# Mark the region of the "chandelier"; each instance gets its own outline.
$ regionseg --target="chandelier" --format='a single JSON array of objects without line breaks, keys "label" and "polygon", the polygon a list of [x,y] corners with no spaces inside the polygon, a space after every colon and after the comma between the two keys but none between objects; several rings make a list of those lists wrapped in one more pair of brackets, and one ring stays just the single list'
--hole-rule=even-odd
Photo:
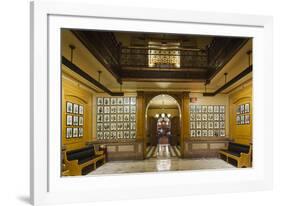
[{"label": "chandelier", "polygon": [[156,113],[155,118],[159,119],[159,121],[169,121],[169,119],[171,116],[171,114],[169,113],[165,113],[164,110],[164,95],[162,95],[162,112],[160,113]]}]

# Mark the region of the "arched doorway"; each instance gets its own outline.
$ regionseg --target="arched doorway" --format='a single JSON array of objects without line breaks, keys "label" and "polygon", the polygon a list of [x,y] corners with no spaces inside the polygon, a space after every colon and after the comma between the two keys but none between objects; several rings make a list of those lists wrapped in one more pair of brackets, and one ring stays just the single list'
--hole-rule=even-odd
[{"label": "arched doorway", "polygon": [[145,158],[173,157],[180,157],[181,131],[181,109],[179,104],[177,100],[172,96],[168,94],[161,94],[155,96],[151,98],[146,107],[145,114],[145,126],[146,136],[145,134],[146,153]]}]

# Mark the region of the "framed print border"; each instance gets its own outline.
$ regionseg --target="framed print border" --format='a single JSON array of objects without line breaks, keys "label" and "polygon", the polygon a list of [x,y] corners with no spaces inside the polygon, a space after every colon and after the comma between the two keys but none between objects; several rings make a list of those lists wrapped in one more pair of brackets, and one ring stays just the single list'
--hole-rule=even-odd
[{"label": "framed print border", "polygon": [[[272,106],[267,107],[273,98],[272,93],[267,91],[272,91],[272,17],[261,16],[189,11],[145,8],[109,6],[97,5],[90,3],[53,1],[36,1],[31,3],[31,111],[30,115],[31,123],[31,154],[30,158],[31,162],[31,200],[33,204],[61,203],[126,199],[157,197],[176,196],[194,194],[208,194],[222,192],[239,192],[253,190],[263,190],[272,188],[272,113]],[[95,177],[63,178],[59,176],[60,162],[54,161],[60,159],[60,150],[59,152],[61,129],[61,107],[60,103],[61,91],[57,88],[61,85],[60,66],[60,39],[59,32],[62,27],[91,27],[93,20],[99,28],[115,30],[147,30],[151,28],[150,32],[163,31],[167,32],[170,27],[174,28],[174,32],[186,33],[188,27],[192,33],[204,34],[219,33],[223,35],[232,35],[236,31],[236,35],[246,35],[258,31],[253,34],[254,46],[257,50],[254,54],[253,61],[256,69],[253,74],[254,78],[253,88],[254,93],[253,104],[255,108],[251,121],[255,122],[253,129],[253,136],[255,152],[253,168],[240,170],[212,170],[197,172],[184,171],[178,172],[116,175],[111,175]],[[169,180],[176,179],[180,180],[181,184]],[[83,188],[83,193],[77,195],[77,191]],[[115,22],[125,22],[128,24],[112,24]],[[113,186],[122,183],[122,188]],[[215,181],[220,177],[220,182]],[[263,51],[257,48],[265,48]],[[266,65],[266,71],[262,68]],[[267,137],[265,142],[263,136]],[[162,187],[169,184],[169,187]],[[233,177],[230,182],[229,177]],[[163,181],[164,177],[168,181]],[[135,21],[138,25],[134,26]],[[187,186],[192,185],[191,189]]]}]

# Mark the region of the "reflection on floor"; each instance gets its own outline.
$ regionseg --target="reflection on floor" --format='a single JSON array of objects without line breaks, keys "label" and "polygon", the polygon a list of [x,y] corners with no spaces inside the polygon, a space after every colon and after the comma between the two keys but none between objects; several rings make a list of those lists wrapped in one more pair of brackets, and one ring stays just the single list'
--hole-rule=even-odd
[{"label": "reflection on floor", "polygon": [[152,158],[167,158],[176,157],[180,157],[180,147],[178,146],[172,146],[169,144],[159,144],[156,146],[150,146],[146,148],[147,153],[146,157],[147,159]]},{"label": "reflection on floor", "polygon": [[204,159],[206,158],[198,159],[181,159],[176,156],[180,154],[178,147],[173,147],[169,145],[157,145],[159,146],[150,148],[148,151],[150,159],[143,160],[137,161],[115,161],[109,162],[88,174],[91,175],[112,174],[131,173],[153,172],[170,171],[198,170],[205,169],[219,169],[236,168],[231,165],[220,159],[216,158],[212,158]]}]

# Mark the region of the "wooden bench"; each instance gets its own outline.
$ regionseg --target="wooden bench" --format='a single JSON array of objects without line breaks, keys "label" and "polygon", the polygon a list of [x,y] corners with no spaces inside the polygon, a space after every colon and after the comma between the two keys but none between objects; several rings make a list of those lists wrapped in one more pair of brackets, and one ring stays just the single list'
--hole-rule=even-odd
[{"label": "wooden bench", "polygon": [[64,162],[66,166],[67,170],[69,170],[68,174],[71,176],[80,175],[85,175],[94,170],[97,168],[97,163],[101,164],[100,165],[105,163],[105,155],[103,151],[96,151],[93,145],[90,147],[86,147],[74,150],[65,151],[64,154]]},{"label": "wooden bench", "polygon": [[246,167],[251,167],[251,161],[252,145],[245,145],[232,142],[229,142],[227,150],[220,150],[219,152],[220,158],[221,158],[228,162],[233,162],[233,160],[236,161],[237,164],[235,165],[239,168]]}]

